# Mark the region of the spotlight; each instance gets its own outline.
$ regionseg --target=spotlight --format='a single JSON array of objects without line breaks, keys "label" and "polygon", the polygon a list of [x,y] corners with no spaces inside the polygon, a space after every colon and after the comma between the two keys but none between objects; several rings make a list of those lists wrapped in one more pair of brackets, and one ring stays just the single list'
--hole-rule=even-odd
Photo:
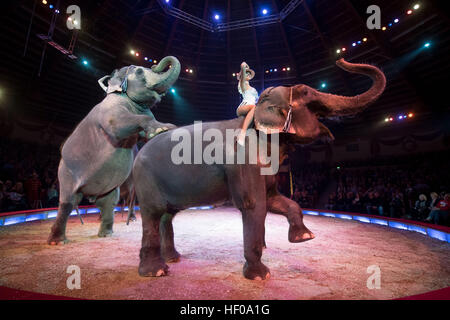
[{"label": "spotlight", "polygon": [[393,120],[392,116],[390,119],[389,117],[389,121],[393,121]]},{"label": "spotlight", "polygon": [[157,63],[157,60],[152,61],[155,63]]},{"label": "spotlight", "polygon": [[286,71],[286,68],[283,68],[282,71]]},{"label": "spotlight", "polygon": [[273,69],[270,69],[270,72],[273,72]]},{"label": "spotlight", "polygon": [[382,31],[386,31],[387,27],[385,26],[383,26],[382,29]]},{"label": "spotlight", "polygon": [[346,50],[345,46],[343,49],[342,47],[342,51],[345,52]]},{"label": "spotlight", "polygon": [[267,9],[263,9],[262,12],[263,15],[265,15],[269,12],[268,11]]},{"label": "spotlight", "polygon": [[322,83],[321,86],[321,88],[326,88],[326,83]]},{"label": "spotlight", "polygon": [[397,17],[394,21],[394,23],[398,23],[399,21],[399,19]]},{"label": "spotlight", "polygon": [[356,43],[361,44],[361,40],[360,40]]},{"label": "spotlight", "polygon": [[49,6],[50,9],[53,9],[54,6],[51,4]]},{"label": "spotlight", "polygon": [[176,92],[177,91],[173,88],[172,87],[171,91],[174,95]]},{"label": "spotlight", "polygon": [[414,12],[412,10],[408,10],[407,13],[407,15],[410,15]]},{"label": "spotlight", "polygon": [[136,52],[135,55],[136,56],[138,57],[139,56],[139,52]]},{"label": "spotlight", "polygon": [[83,60],[82,63],[86,66],[89,64],[87,60]]},{"label": "spotlight", "polygon": [[414,116],[413,113],[409,113],[408,116],[410,118],[412,118]]},{"label": "spotlight", "polygon": [[70,21],[73,19],[70,17],[69,16],[67,20]]},{"label": "spotlight", "polygon": [[166,3],[169,3],[171,1],[169,0],[165,0]]},{"label": "spotlight", "polygon": [[341,53],[341,49],[339,49],[335,52],[337,52],[337,54]]},{"label": "spotlight", "polygon": [[394,24],[391,23],[389,23],[388,26],[390,27]]},{"label": "spotlight", "polygon": [[150,59],[149,58],[149,62],[152,62],[154,60]]},{"label": "spotlight", "polygon": [[47,4],[47,1],[45,0],[42,1],[43,4]]},{"label": "spotlight", "polygon": [[144,57],[144,60],[147,61],[148,59],[148,57]]},{"label": "spotlight", "polygon": [[266,70],[265,73],[269,73],[269,70]]},{"label": "spotlight", "polygon": [[189,71],[189,69],[186,69],[185,72],[188,73]]},{"label": "spotlight", "polygon": [[288,68],[285,70],[290,71],[290,67],[286,67]]},{"label": "spotlight", "polygon": [[[232,76],[235,77],[236,75],[236,73],[233,73]],[[266,72],[267,74],[267,71]]]},{"label": "spotlight", "polygon": [[55,13],[59,14],[61,12],[57,9],[56,8]]},{"label": "spotlight", "polygon": [[363,38],[363,42],[367,42],[368,39],[367,38]]},{"label": "spotlight", "polygon": [[193,69],[190,69],[189,72],[190,73],[192,74],[193,73]]},{"label": "spotlight", "polygon": [[134,55],[135,53],[135,51],[134,50],[130,50],[130,54]]},{"label": "spotlight", "polygon": [[219,14],[215,14],[214,17],[215,20],[219,20],[220,19],[220,15]]},{"label": "spotlight", "polygon": [[426,48],[429,48],[431,44],[429,43],[431,42],[428,42],[424,44],[425,49]]},{"label": "spotlight", "polygon": [[385,118],[385,122],[388,122],[389,120],[389,118]]},{"label": "spotlight", "polygon": [[275,67],[274,72],[277,72],[277,69]]},{"label": "spotlight", "polygon": [[397,117],[399,118],[397,119],[402,120],[403,118],[403,116],[401,115]]},{"label": "spotlight", "polygon": [[354,48],[356,45],[355,41],[352,45]]},{"label": "spotlight", "polygon": [[416,10],[417,10],[421,7],[419,6],[421,5],[418,4],[414,5],[413,9]]}]

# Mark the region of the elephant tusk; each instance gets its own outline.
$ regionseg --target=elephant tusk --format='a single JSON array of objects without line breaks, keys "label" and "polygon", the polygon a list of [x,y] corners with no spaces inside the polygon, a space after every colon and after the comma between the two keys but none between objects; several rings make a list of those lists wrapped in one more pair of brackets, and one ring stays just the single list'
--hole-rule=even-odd
[{"label": "elephant tusk", "polygon": [[103,82],[107,79],[111,77],[108,75],[107,75],[98,80],[98,82],[101,88],[106,92],[107,92],[107,85],[106,87],[104,83]]}]

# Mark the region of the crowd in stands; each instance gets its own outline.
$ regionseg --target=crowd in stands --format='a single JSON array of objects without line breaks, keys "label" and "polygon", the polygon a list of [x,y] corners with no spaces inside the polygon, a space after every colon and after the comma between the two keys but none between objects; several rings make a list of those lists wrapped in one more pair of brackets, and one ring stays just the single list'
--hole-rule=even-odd
[{"label": "crowd in stands", "polygon": [[57,168],[60,158],[58,148],[53,146],[26,143],[18,141],[10,141],[0,138],[0,212],[24,210],[49,207],[54,207],[58,205],[58,193]]},{"label": "crowd in stands", "polygon": [[328,201],[326,208],[332,210],[364,213],[399,218],[419,220],[448,225],[449,200],[450,166],[448,159],[448,152],[432,153],[398,157],[375,161],[347,163],[334,170],[333,177],[337,183],[336,190],[329,194]]}]

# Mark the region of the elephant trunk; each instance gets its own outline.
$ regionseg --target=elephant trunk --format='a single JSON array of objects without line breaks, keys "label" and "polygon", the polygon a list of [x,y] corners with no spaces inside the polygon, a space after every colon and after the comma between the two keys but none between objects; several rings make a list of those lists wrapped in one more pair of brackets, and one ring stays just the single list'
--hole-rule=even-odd
[{"label": "elephant trunk", "polygon": [[[153,88],[156,91],[160,93],[166,92],[175,82],[179,76],[181,67],[180,63],[178,59],[172,56],[167,56],[160,61],[159,64],[152,67],[152,71],[159,74],[159,78]],[[163,72],[169,66],[171,67],[167,71]]]},{"label": "elephant trunk", "polygon": [[325,109],[328,116],[339,116],[355,114],[363,110],[370,104],[376,101],[384,91],[386,84],[386,79],[384,74],[381,70],[374,66],[366,64],[354,64],[347,62],[342,58],[335,63],[341,68],[348,72],[361,74],[369,76],[373,81],[371,88],[367,91],[359,95],[351,97],[340,96],[321,92],[316,92],[316,96],[318,97],[318,101]]}]

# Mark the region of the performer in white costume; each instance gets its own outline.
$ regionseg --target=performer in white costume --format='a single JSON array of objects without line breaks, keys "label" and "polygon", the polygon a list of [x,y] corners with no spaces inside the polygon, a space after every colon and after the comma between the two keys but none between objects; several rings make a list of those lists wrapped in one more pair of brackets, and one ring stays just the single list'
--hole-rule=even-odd
[{"label": "performer in white costume", "polygon": [[255,106],[258,99],[258,93],[256,89],[250,86],[249,81],[255,76],[255,72],[252,70],[250,68],[246,62],[242,62],[241,67],[241,71],[237,74],[238,84],[238,91],[243,96],[243,100],[237,109],[237,116],[246,116],[240,133],[237,140],[240,145],[244,146],[245,140],[246,131],[253,121]]}]

